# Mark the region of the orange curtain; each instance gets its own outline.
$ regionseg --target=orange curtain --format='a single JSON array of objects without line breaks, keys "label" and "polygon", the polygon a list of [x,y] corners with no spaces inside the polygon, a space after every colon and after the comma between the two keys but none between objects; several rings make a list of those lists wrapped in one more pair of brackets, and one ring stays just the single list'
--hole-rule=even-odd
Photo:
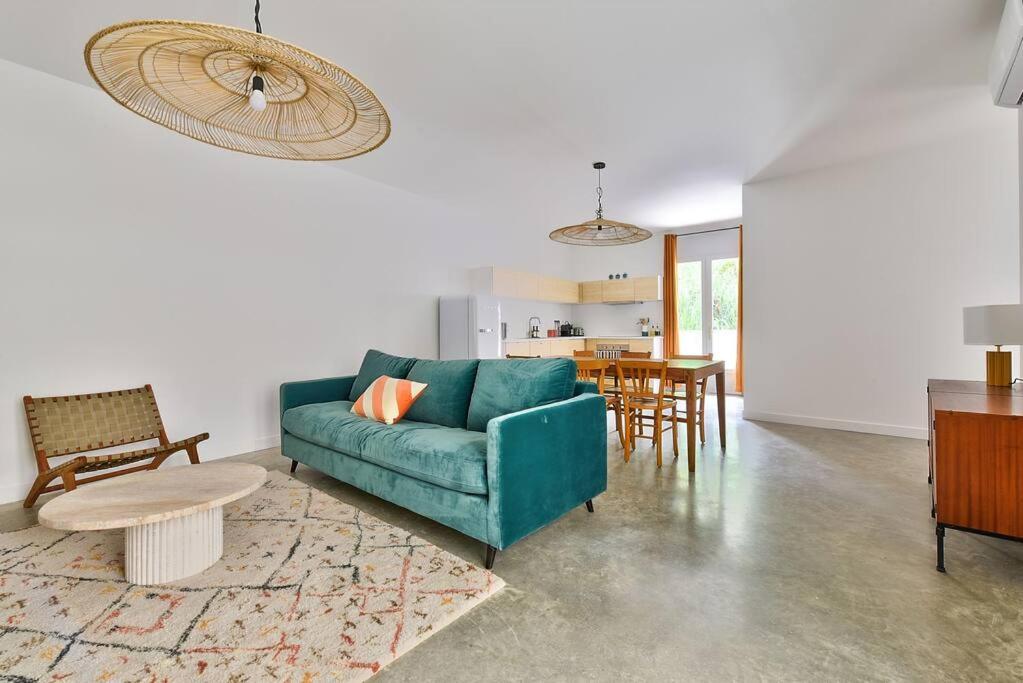
[{"label": "orange curtain", "polygon": [[735,379],[735,389],[736,393],[743,393],[744,389],[743,335],[743,228],[741,224],[738,227],[738,299],[737,322],[737,349]]},{"label": "orange curtain", "polygon": [[677,253],[677,235],[671,234],[665,234],[664,241],[663,286],[663,315],[664,357],[669,358],[678,353],[679,343],[677,304],[677,279],[676,275]]}]

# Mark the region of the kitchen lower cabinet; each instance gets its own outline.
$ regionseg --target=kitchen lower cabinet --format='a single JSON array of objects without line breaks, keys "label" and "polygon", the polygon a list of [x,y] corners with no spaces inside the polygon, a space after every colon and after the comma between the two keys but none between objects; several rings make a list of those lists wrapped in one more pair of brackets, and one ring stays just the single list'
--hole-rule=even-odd
[{"label": "kitchen lower cabinet", "polygon": [[524,356],[536,356],[545,357],[572,356],[576,350],[582,351],[586,349],[585,339],[559,338],[542,338],[531,340],[508,341],[504,342],[504,351],[505,355]]},{"label": "kitchen lower cabinet", "polygon": [[633,352],[651,352],[653,358],[661,358],[663,346],[661,342],[662,337],[630,338],[592,338],[586,340],[585,349],[588,351],[596,351],[599,345],[607,345],[612,344],[626,346],[628,351]]},{"label": "kitchen lower cabinet", "polygon": [[506,355],[525,356],[530,355],[530,341],[509,341],[504,343],[504,352]]},{"label": "kitchen lower cabinet", "polygon": [[572,356],[576,350],[581,351],[585,350],[585,339],[557,338],[549,339],[549,346],[548,355],[553,356]]}]

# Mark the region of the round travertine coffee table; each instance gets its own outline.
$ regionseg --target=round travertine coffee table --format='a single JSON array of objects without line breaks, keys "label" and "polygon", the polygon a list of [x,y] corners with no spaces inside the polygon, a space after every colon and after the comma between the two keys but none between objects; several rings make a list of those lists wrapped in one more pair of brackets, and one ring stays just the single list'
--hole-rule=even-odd
[{"label": "round travertine coffee table", "polygon": [[142,585],[166,583],[201,572],[217,562],[223,554],[223,505],[243,497],[261,487],[266,480],[266,469],[255,465],[236,463],[212,463],[139,472],[91,484],[62,495],[44,505],[37,516],[41,525],[55,529],[79,531],[125,528],[125,575],[129,582]]}]

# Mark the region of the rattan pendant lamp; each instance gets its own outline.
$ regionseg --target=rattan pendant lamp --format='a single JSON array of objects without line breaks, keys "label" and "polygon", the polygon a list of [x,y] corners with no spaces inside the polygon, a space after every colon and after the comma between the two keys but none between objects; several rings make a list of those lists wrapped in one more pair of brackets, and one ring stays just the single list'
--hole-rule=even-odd
[{"label": "rattan pendant lamp", "polygon": [[380,146],[390,134],[390,122],[386,110],[371,90],[344,69],[299,47],[262,34],[258,0],[255,4],[255,32],[216,24],[170,20],[142,20],[116,24],[99,31],[86,44],[84,57],[90,73],[100,87],[120,104],[143,117],[185,135],[219,147],[262,156],[299,160],[337,160],[364,154]]},{"label": "rattan pendant lamp", "polygon": [[615,246],[640,242],[652,237],[652,233],[635,225],[603,218],[601,175],[601,170],[607,166],[604,162],[594,162],[593,167],[597,172],[597,207],[595,213],[595,218],[576,225],[567,226],[552,231],[549,236],[551,240],[571,245],[590,246]]}]

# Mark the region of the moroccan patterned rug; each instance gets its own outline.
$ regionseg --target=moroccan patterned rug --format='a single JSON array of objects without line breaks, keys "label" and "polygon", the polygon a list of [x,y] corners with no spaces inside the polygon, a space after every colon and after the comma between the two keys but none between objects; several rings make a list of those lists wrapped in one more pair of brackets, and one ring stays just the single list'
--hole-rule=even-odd
[{"label": "moroccan patterned rug", "polygon": [[265,487],[225,508],[224,555],[220,562],[198,575],[160,587],[134,586],[123,581],[123,530],[63,533],[38,526],[0,535],[0,680],[31,681],[287,681],[291,682],[354,681],[365,679],[502,588],[501,578],[280,473],[271,472]]}]

